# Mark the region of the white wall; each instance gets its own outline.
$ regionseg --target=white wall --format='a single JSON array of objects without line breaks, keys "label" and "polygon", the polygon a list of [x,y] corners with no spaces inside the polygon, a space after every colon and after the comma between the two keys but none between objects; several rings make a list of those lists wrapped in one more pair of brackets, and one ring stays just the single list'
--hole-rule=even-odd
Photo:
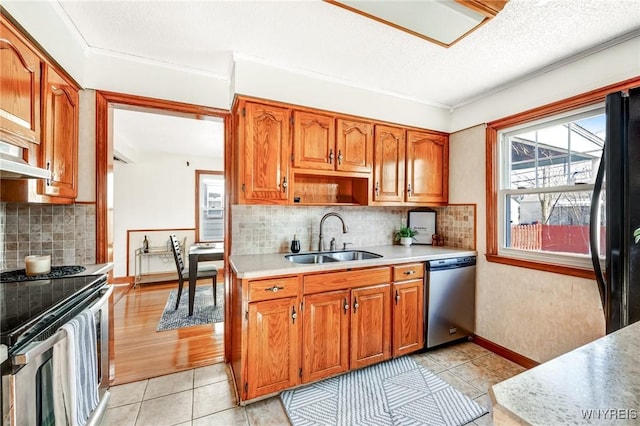
[{"label": "white wall", "polygon": [[450,132],[458,131],[478,124],[485,123],[557,101],[568,98],[635,77],[640,76],[640,36],[632,39],[533,78],[515,86],[461,107],[456,108],[451,115]]},{"label": "white wall", "polygon": [[78,195],[76,199],[77,202],[96,202],[96,195],[96,127],[95,91],[91,90],[81,90],[79,94],[79,112],[78,169]]},{"label": "white wall", "polygon": [[[171,157],[151,158],[144,163],[128,164],[114,161],[114,277],[121,277],[127,274],[126,265],[127,249],[126,245],[127,229],[156,229],[195,228],[195,195],[196,191],[195,170],[223,170],[223,158],[182,157],[170,156]],[[133,275],[133,265],[130,265],[130,274]]]},{"label": "white wall", "polygon": [[476,334],[536,361],[543,362],[584,344],[604,335],[604,317],[595,281],[528,269],[487,262],[485,256],[486,252],[485,143],[485,126],[481,125],[451,135],[450,139],[449,196],[450,203],[477,203],[477,249],[478,253],[476,293]]},{"label": "white wall", "polygon": [[267,65],[236,58],[235,69],[235,93],[241,94],[344,113],[396,123],[442,131],[447,131],[449,127],[450,114],[448,109],[424,104],[413,100],[361,88],[349,86],[339,82],[332,81],[320,76],[295,73]]}]

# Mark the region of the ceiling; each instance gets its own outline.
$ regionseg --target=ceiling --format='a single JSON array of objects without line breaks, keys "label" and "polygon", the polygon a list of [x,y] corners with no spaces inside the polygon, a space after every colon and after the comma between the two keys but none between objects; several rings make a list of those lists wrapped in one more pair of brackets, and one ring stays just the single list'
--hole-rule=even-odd
[{"label": "ceiling", "polygon": [[[58,0],[60,11],[69,25],[92,51],[158,62],[233,82],[234,62],[238,60],[258,63],[323,80],[332,81],[429,105],[453,110],[611,45],[640,35],[640,0],[510,0],[496,17],[450,47],[446,48],[330,3],[317,0],[285,0],[123,1],[105,0],[83,1]],[[155,151],[170,153],[195,152],[202,156],[221,156],[222,140],[218,145],[219,151],[212,151],[211,131],[206,122],[171,117],[158,121],[159,116],[126,110],[118,120],[120,138],[115,139],[116,149],[122,156],[137,161]],[[222,138],[222,124],[218,123],[217,135]],[[407,0],[408,9],[418,0]]]},{"label": "ceiling", "polygon": [[114,108],[113,113],[113,126],[114,156],[127,163],[136,163],[155,160],[159,155],[172,155],[177,157],[204,158],[222,158],[224,145],[224,124],[223,119],[209,116],[206,120],[174,115],[170,115],[154,110],[143,111]]},{"label": "ceiling", "polygon": [[640,31],[640,9],[638,0],[510,0],[496,17],[451,47],[446,48],[323,1],[313,0],[255,1],[78,1],[58,0],[64,13],[91,49],[158,61],[232,80],[234,58],[240,58],[388,94],[432,105],[454,109],[547,70],[555,64],[566,62],[576,55],[585,54],[614,39]]}]

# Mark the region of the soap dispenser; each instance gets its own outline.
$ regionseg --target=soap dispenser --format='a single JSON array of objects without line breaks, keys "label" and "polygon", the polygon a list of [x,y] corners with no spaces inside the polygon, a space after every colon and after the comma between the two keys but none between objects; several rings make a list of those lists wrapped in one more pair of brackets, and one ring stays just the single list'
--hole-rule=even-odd
[{"label": "soap dispenser", "polygon": [[295,234],[294,235],[293,239],[291,242],[291,247],[290,245],[291,252],[296,253],[298,253],[300,250],[300,242],[297,238]]}]

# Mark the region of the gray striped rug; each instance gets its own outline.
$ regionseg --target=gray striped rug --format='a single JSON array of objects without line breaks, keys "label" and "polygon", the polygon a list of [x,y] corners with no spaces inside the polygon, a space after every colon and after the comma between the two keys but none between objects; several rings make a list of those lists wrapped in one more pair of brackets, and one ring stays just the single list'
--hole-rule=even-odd
[{"label": "gray striped rug", "polygon": [[201,325],[224,321],[224,285],[218,284],[216,293],[217,299],[217,305],[213,305],[213,289],[211,285],[205,286],[196,286],[193,315],[188,317],[188,288],[186,284],[181,296],[179,305],[177,310],[174,309],[177,297],[177,289],[171,290],[165,307],[157,327],[157,331],[162,331],[192,326]]},{"label": "gray striped rug", "polygon": [[369,426],[384,425],[463,425],[485,414],[487,410],[414,361],[411,357],[405,356],[331,378],[300,388],[282,392],[280,396],[290,420],[293,426],[330,425],[365,425]]}]

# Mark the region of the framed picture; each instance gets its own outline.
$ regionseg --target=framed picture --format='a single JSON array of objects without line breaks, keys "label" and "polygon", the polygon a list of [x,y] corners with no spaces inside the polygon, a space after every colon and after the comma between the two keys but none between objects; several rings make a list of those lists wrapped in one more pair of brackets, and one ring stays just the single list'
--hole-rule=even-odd
[{"label": "framed picture", "polygon": [[414,244],[432,245],[432,235],[436,233],[436,212],[430,209],[424,208],[412,210],[408,211],[408,226],[415,229],[418,233],[414,238]]}]

